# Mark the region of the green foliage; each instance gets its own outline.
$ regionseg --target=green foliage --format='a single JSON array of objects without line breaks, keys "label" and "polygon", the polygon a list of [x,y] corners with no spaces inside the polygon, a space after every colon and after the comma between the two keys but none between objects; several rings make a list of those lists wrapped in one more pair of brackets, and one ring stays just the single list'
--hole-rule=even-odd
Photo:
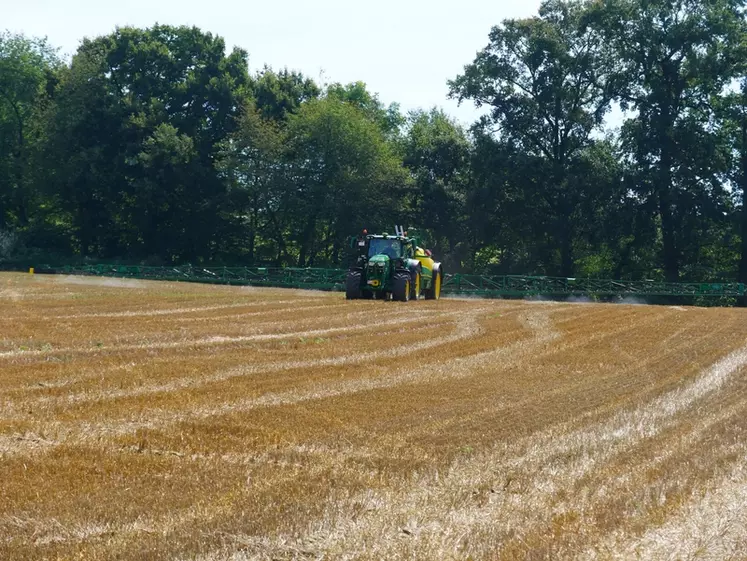
[{"label": "green foliage", "polygon": [[0,263],[13,260],[17,258],[18,239],[18,235],[12,232],[0,230]]},{"label": "green foliage", "polygon": [[291,229],[291,237],[298,249],[298,266],[311,266],[321,262],[340,263],[345,249],[345,238],[366,226],[372,230],[385,227],[402,216],[401,207],[407,178],[401,163],[378,123],[370,118],[365,109],[331,94],[321,99],[304,104],[298,114],[291,117],[288,127],[291,177],[296,195],[291,212],[297,217]]},{"label": "green foliage", "polygon": [[[701,239],[693,234],[699,230],[717,228],[729,211],[721,176],[727,171],[728,157],[717,136],[711,99],[719,96],[734,78],[743,55],[742,38],[745,31],[742,0],[715,0],[707,2],[696,0],[605,0],[591,5],[584,18],[586,27],[598,30],[613,53],[615,63],[607,70],[612,90],[622,107],[637,112],[623,127],[622,138],[632,164],[631,171],[637,179],[636,194],[656,207],[661,230],[661,258],[667,280],[679,280],[682,264],[695,261]],[[696,215],[698,224],[692,222]]]},{"label": "green foliage", "polygon": [[370,93],[363,82],[360,81],[346,85],[335,83],[327,87],[326,95],[330,98],[349,103],[360,109],[368,119],[376,123],[382,130],[388,138],[395,138],[407,121],[400,112],[398,104],[394,103],[387,107],[379,100],[377,95]]},{"label": "green foliage", "polygon": [[450,271],[460,269],[467,258],[467,248],[462,242],[465,232],[464,204],[470,180],[469,174],[470,143],[463,129],[440,110],[433,109],[429,112],[417,111],[410,114],[406,133],[401,141],[404,163],[410,172],[413,181],[409,199],[410,211],[409,221],[423,229],[428,240],[437,254],[444,256]]},{"label": "green foliage", "polygon": [[53,175],[53,190],[63,195],[63,205],[75,229],[76,242],[82,255],[96,254],[108,257],[125,254],[164,261],[212,259],[216,241],[228,226],[231,209],[225,186],[214,166],[219,144],[235,130],[241,108],[251,89],[244,51],[237,50],[226,56],[223,40],[189,27],[157,26],[146,30],[122,28],[107,36],[84,41],[62,79],[52,121],[51,148],[63,173]]},{"label": "green foliage", "polygon": [[297,112],[302,103],[320,97],[321,89],[310,79],[297,72],[293,72],[286,69],[277,73],[266,67],[255,78],[252,90],[255,106],[263,118],[278,121],[284,120],[288,116]]},{"label": "green foliage", "polygon": [[588,184],[589,164],[595,161],[586,153],[595,146],[591,134],[600,128],[611,101],[604,71],[609,56],[600,46],[599,33],[581,24],[585,9],[583,3],[550,0],[543,3],[538,16],[520,20],[508,20],[491,31],[489,44],[465,70],[463,74],[450,83],[452,96],[461,100],[472,99],[478,105],[489,105],[492,111],[482,126],[495,125],[501,142],[520,153],[522,178],[503,178],[519,188],[513,202],[523,200],[542,209],[542,220],[536,220],[530,234],[538,251],[543,252],[549,271],[573,277],[577,238],[583,235],[583,226],[593,219],[594,205],[604,205],[604,190]]},{"label": "green foliage", "polygon": [[236,131],[223,143],[217,166],[228,185],[228,191],[238,215],[234,232],[224,240],[224,250],[250,264],[274,262],[278,266],[288,261],[287,229],[286,225],[288,212],[294,195],[287,163],[288,155],[283,117],[278,121],[263,115],[273,115],[257,109],[253,104],[247,104]]},{"label": "green foliage", "polygon": [[[349,236],[363,229],[384,231],[399,223],[416,230],[449,271],[636,279],[747,280],[747,77],[744,0],[545,0],[534,17],[502,21],[491,30],[487,45],[448,86],[451,97],[487,108],[489,113],[468,132],[437,108],[403,115],[397,103],[386,104],[361,81],[321,86],[297,71],[264,68],[250,75],[245,51],[227,52],[224,40],[193,27],[120,28],[105,36],[84,40],[70,62],[64,65],[45,42],[5,33],[0,39],[0,259],[33,259],[45,252],[71,261],[106,260],[160,264],[213,262],[260,265],[345,266]],[[608,131],[605,120],[615,102],[627,112],[621,129]]]},{"label": "green foliage", "polygon": [[366,227],[373,228],[390,224],[403,205],[403,190],[408,180],[393,145],[387,138],[389,131],[381,117],[388,113],[359,83],[347,87],[335,86],[333,90],[307,100],[291,112],[268,111],[267,106],[247,105],[238,129],[223,146],[219,167],[228,183],[241,215],[241,230],[247,237],[243,242],[236,240],[236,250],[243,253],[247,261],[304,266],[342,263],[346,254],[346,239],[351,233]]},{"label": "green foliage", "polygon": [[36,207],[42,203],[36,197],[33,185],[36,179],[35,160],[40,150],[39,144],[43,140],[44,130],[37,125],[52,95],[56,81],[56,73],[60,65],[56,52],[45,41],[7,33],[0,33],[0,229],[10,228],[24,230],[33,224]]}]

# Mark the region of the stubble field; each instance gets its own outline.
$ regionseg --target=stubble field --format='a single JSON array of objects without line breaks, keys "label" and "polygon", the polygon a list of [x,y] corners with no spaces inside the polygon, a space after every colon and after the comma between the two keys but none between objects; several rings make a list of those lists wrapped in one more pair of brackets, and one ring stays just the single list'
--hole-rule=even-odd
[{"label": "stubble field", "polygon": [[406,303],[346,302],[340,294],[101,279],[0,274],[0,559],[195,559],[200,561],[266,559],[675,559],[679,558],[744,559],[747,555],[747,319],[745,310],[446,299]]}]

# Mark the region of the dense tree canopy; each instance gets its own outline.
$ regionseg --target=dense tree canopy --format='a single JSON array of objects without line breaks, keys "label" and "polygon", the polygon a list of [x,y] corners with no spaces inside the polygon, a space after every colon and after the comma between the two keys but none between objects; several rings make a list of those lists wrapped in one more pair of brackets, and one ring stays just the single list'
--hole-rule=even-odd
[{"label": "dense tree canopy", "polygon": [[391,230],[396,223],[416,228],[452,271],[632,278],[747,279],[747,102],[745,0],[545,0],[534,17],[496,22],[484,47],[447,86],[450,97],[488,109],[485,117],[467,130],[437,108],[403,114],[397,103],[386,104],[362,82],[321,85],[299,72],[266,67],[251,72],[248,54],[238,49],[228,53],[223,39],[196,28],[156,25],[147,29],[119,28],[107,36],[84,40],[70,61],[62,61],[45,41],[7,33],[0,35],[0,260],[111,260],[146,263],[200,263],[345,266],[349,236],[362,229]]},{"label": "dense tree canopy", "polygon": [[605,71],[615,85],[614,93],[624,108],[632,109],[637,115],[626,122],[622,135],[635,167],[637,193],[656,207],[662,241],[662,264],[668,280],[678,280],[682,263],[697,263],[700,241],[692,238],[698,229],[716,226],[703,224],[701,220],[716,220],[728,204],[720,175],[724,172],[725,161],[713,129],[712,102],[735,77],[743,38],[743,0],[607,0],[592,5],[585,15],[587,28],[597,29],[614,54],[614,62]]},{"label": "dense tree canopy", "polygon": [[20,36],[0,32],[0,229],[11,227],[27,227],[34,202],[34,173],[32,159],[43,132],[40,128],[40,118],[55,88],[59,63],[54,51],[43,40],[30,40]]},{"label": "dense tree canopy", "polygon": [[574,246],[579,229],[590,219],[583,213],[593,210],[584,199],[598,196],[593,185],[586,185],[584,179],[589,159],[586,153],[593,145],[591,134],[600,128],[611,101],[609,89],[606,85],[605,63],[607,59],[595,32],[579,24],[584,12],[580,3],[551,0],[543,4],[537,17],[523,20],[510,20],[492,30],[489,44],[452,84],[452,94],[462,99],[474,99],[478,105],[486,104],[491,107],[490,122],[496,125],[501,141],[513,144],[530,160],[535,174],[530,183],[536,194],[532,198],[545,217],[535,225],[559,252],[560,273],[566,277],[574,274]]}]

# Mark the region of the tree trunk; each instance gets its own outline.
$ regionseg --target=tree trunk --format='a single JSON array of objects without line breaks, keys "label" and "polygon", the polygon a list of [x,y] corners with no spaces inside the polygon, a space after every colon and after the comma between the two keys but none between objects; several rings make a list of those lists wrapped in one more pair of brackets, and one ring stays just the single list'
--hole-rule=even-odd
[{"label": "tree trunk", "polygon": [[[742,201],[741,224],[741,255],[738,274],[738,282],[743,283],[747,283],[747,115],[743,115],[741,125],[742,142],[741,149],[741,179]],[[747,306],[747,296],[740,299],[739,304],[744,307]]]},{"label": "tree trunk", "polygon": [[573,247],[573,234],[572,227],[565,220],[564,223],[561,242],[561,276],[568,278],[573,277],[575,268],[574,264]]},{"label": "tree trunk", "polygon": [[310,214],[303,232],[303,238],[301,241],[301,245],[298,262],[298,267],[306,267],[307,256],[310,252],[313,244],[313,238],[316,228],[316,217]]},{"label": "tree trunk", "polygon": [[77,192],[83,196],[77,197],[77,210],[74,221],[80,245],[80,251],[81,257],[88,257],[93,240],[93,215],[89,198],[86,195],[84,190],[86,186],[84,181],[79,181],[77,186]]},{"label": "tree trunk", "polygon": [[80,251],[81,257],[85,258],[89,256],[91,244],[92,244],[92,235],[89,228],[84,221],[86,219],[84,218],[78,221],[79,225],[79,233]]},{"label": "tree trunk", "polygon": [[[671,191],[669,182],[672,180],[662,178],[658,191],[658,201],[662,227],[663,247],[663,262],[666,281],[675,282],[679,281],[679,260],[676,247],[675,236],[674,219],[672,213]],[[670,177],[669,169],[661,174]]]},{"label": "tree trunk", "polygon": [[671,138],[671,120],[667,111],[662,111],[659,134],[659,139],[661,147],[660,168],[656,187],[662,231],[663,245],[663,263],[666,280],[670,282],[678,282],[680,278],[679,269],[679,258],[676,245],[675,226],[672,210],[673,205],[671,196],[672,178],[672,163],[674,144]]},{"label": "tree trunk", "polygon": [[[741,255],[737,282],[743,283],[747,283],[747,205],[743,200],[741,216]],[[740,299],[739,305],[743,307],[747,307],[747,296]],[[743,198],[747,193],[747,185],[743,185]],[[743,160],[745,159],[743,155]]]},{"label": "tree trunk", "polygon": [[257,195],[255,193],[252,199],[252,208],[251,213],[248,252],[248,257],[250,264],[254,265],[255,261],[255,252],[257,232],[259,225],[258,209],[259,203]]},{"label": "tree trunk", "polygon": [[560,267],[560,276],[568,278],[574,276],[575,262],[574,264],[573,245],[574,237],[573,218],[575,207],[575,199],[569,191],[567,179],[566,158],[558,139],[556,150],[556,159],[554,166],[554,177],[555,185],[553,189],[557,194],[554,203],[554,210],[557,214],[559,231],[555,233],[559,238],[561,262]]},{"label": "tree trunk", "polygon": [[248,256],[248,260],[251,265],[255,265],[255,254],[256,234],[253,228],[250,230],[249,239]]},{"label": "tree trunk", "polygon": [[4,230],[7,226],[6,219],[6,209],[5,202],[3,198],[2,194],[0,194],[0,230]]},{"label": "tree trunk", "polygon": [[332,256],[331,260],[333,265],[337,268],[340,264],[340,260],[341,246],[339,239],[336,238],[333,245]]},{"label": "tree trunk", "polygon": [[270,222],[272,229],[272,239],[277,243],[275,264],[276,268],[282,266],[283,262],[283,258],[288,256],[287,248],[278,219],[274,212],[269,212]]},{"label": "tree trunk", "polygon": [[19,201],[17,205],[18,219],[18,224],[21,228],[28,226],[29,222],[29,218],[28,207],[24,196]]}]

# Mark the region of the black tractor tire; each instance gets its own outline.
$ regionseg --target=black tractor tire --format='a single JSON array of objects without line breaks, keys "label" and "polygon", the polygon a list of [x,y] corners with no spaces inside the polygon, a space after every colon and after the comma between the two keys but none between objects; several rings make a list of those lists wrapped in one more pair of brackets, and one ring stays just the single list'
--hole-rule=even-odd
[{"label": "black tractor tire", "polygon": [[398,272],[394,274],[393,283],[393,293],[392,291],[393,300],[397,301],[406,302],[410,300],[410,276],[409,272]]},{"label": "black tractor tire", "polygon": [[431,285],[425,292],[425,298],[428,300],[436,300],[440,299],[443,282],[443,270],[439,267],[433,271],[433,275]]},{"label": "black tractor tire", "polygon": [[349,271],[347,275],[346,284],[346,300],[360,299],[362,295],[361,292],[361,287],[362,275],[361,271]]}]

